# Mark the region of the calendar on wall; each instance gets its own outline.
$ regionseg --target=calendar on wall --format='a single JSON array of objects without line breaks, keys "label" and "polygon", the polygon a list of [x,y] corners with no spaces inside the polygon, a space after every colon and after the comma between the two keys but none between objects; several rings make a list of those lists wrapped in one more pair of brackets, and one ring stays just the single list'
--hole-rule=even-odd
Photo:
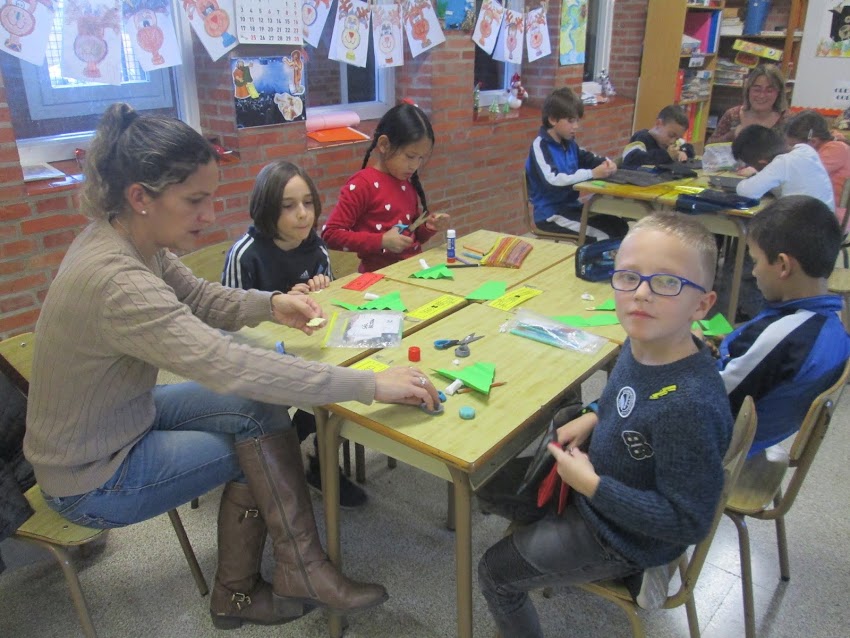
[{"label": "calendar on wall", "polygon": [[238,42],[244,44],[277,44],[302,45],[302,27],[300,13],[300,0],[235,0],[235,7]]}]

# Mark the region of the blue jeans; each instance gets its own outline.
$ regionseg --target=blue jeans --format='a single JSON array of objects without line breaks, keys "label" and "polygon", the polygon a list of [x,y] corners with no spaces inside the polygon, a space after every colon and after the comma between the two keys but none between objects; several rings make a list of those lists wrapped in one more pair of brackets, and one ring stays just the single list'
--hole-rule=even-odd
[{"label": "blue jeans", "polygon": [[543,634],[536,610],[528,595],[531,590],[548,586],[573,585],[626,576],[642,570],[600,542],[585,522],[577,507],[570,503],[561,516],[552,514],[533,524],[520,528],[513,534],[502,539],[486,551],[478,566],[479,583],[502,638],[542,638]]},{"label": "blue jeans", "polygon": [[196,383],[185,383],[154,388],[156,415],[152,427],[133,447],[114,475],[102,486],[84,494],[66,497],[45,497],[49,506],[70,521],[86,526],[104,529],[128,525],[157,516],[189,501],[228,481],[244,481],[234,446],[236,442],[291,428],[291,423],[286,407],[268,404],[233,396],[220,395]]}]

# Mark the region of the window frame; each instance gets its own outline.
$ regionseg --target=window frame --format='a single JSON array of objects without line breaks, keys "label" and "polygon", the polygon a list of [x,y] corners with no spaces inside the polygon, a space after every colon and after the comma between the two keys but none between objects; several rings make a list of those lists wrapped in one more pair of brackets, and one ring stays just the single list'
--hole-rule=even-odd
[{"label": "window frame", "polygon": [[[307,122],[312,116],[319,117],[343,111],[353,111],[359,116],[360,120],[379,119],[395,104],[395,67],[381,68],[376,67],[375,71],[376,91],[376,100],[350,104],[346,103],[331,105],[308,107],[307,112]],[[343,62],[339,62],[340,70],[340,93],[347,101],[348,89],[348,78],[347,69],[349,65]]]},{"label": "window frame", "polygon": [[[479,107],[488,107],[492,104],[506,101],[510,90],[510,84],[512,76],[516,73],[522,74],[522,65],[504,61],[504,68],[502,89],[497,89],[483,90],[479,91]],[[524,13],[526,8],[523,0],[508,0],[504,3],[505,9],[510,9],[515,11],[519,10]],[[524,50],[526,46],[524,33],[521,45]],[[476,2],[476,15],[480,10],[480,4]],[[522,55],[524,60],[527,52]],[[494,62],[500,62],[495,59]]]},{"label": "window frame", "polygon": [[597,0],[599,4],[597,18],[597,39],[595,48],[591,81],[595,82],[602,70],[606,70],[610,73],[611,50],[613,38],[614,13],[616,5],[616,0]]},{"label": "window frame", "polygon": [[[176,19],[175,28],[181,59],[185,62],[170,68],[174,75],[174,86],[167,88],[174,93],[174,101],[181,119],[201,133],[199,100],[197,93],[191,27],[185,13],[180,9],[178,1],[173,1],[172,12]],[[16,140],[22,166],[27,165],[73,159],[77,148],[87,148],[94,135],[94,131],[83,131],[68,134]],[[24,69],[24,75],[38,75],[39,69]]]}]

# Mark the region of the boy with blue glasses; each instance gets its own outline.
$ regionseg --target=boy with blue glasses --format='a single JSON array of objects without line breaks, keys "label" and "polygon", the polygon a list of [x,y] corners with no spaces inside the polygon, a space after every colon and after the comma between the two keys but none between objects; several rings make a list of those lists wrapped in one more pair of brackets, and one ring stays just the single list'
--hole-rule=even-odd
[{"label": "boy with blue glasses", "polygon": [[557,429],[558,444],[549,444],[562,480],[572,488],[564,514],[540,511],[540,518],[493,545],[479,562],[479,582],[502,638],[532,638],[544,635],[528,591],[552,585],[571,585],[614,578],[629,578],[640,588],[642,572],[662,574],[659,598],[666,594],[666,565],[707,535],[723,484],[722,460],[730,441],[733,421],[723,384],[708,350],[690,333],[691,322],[705,317],[717,297],[711,290],[715,274],[716,244],[712,235],[697,221],[676,213],[651,215],[638,222],[625,237],[616,256],[613,278],[617,316],[629,336],[595,410],[589,410]]}]

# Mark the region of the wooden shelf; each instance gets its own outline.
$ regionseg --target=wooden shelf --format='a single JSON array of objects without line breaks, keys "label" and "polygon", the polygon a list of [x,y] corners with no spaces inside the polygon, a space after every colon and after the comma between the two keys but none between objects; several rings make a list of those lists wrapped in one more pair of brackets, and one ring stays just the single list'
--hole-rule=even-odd
[{"label": "wooden shelf", "polygon": [[702,53],[696,52],[694,53],[680,54],[680,58],[685,59],[687,58],[698,57],[708,58],[716,55],[716,52],[708,53]]},{"label": "wooden shelf", "polygon": [[[760,34],[747,35],[739,34],[725,34],[721,32],[720,36],[721,38],[736,39],[779,39],[784,40],[787,35],[783,32],[763,32]],[[792,36],[795,41],[799,41],[802,37],[802,32],[796,33]]]}]

